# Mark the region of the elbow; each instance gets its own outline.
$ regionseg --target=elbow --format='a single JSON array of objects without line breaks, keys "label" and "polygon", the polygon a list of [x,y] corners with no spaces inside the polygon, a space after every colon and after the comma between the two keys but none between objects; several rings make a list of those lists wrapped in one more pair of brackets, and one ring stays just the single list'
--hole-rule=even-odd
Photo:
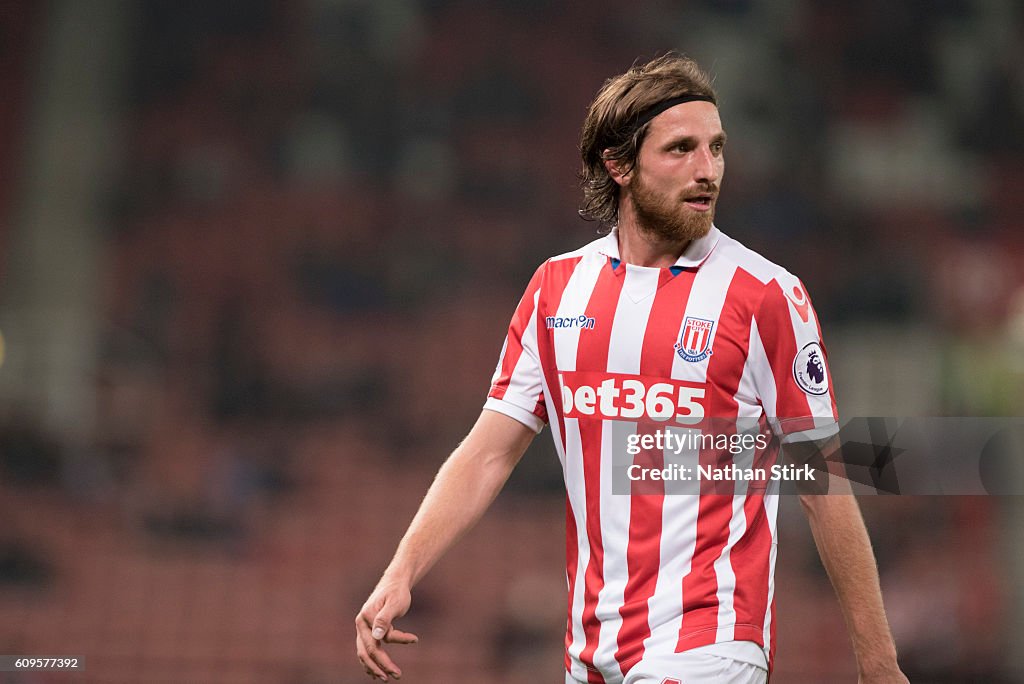
[{"label": "elbow", "polygon": [[799,493],[799,499],[801,507],[807,517],[811,520],[820,519],[824,513],[827,507],[831,506],[839,496],[837,495],[830,495],[825,492],[815,491],[813,492],[803,492]]},{"label": "elbow", "polygon": [[799,495],[799,501],[802,509],[807,517],[810,518],[817,516],[819,501],[822,495],[804,493]]},{"label": "elbow", "polygon": [[464,471],[472,473],[472,477],[481,483],[492,480],[504,481],[511,473],[519,459],[514,450],[504,448],[500,445],[472,445],[464,443],[453,453],[452,460]]}]

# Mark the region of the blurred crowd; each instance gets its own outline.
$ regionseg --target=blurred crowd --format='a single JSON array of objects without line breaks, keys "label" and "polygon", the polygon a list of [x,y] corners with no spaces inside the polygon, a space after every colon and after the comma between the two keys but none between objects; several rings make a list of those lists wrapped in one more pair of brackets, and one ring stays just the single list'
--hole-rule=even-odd
[{"label": "blurred crowd", "polygon": [[[578,219],[577,135],[586,107],[604,79],[671,47],[695,56],[714,72],[730,144],[718,226],[804,278],[826,329],[878,324],[930,326],[957,348],[999,340],[1024,353],[1024,12],[1012,1],[656,0],[644,3],[447,0],[220,0],[201,3],[147,0],[133,10],[129,67],[120,97],[118,182],[106,190],[101,353],[96,365],[96,432],[87,444],[60,444],[25,420],[9,422],[0,434],[0,588],[0,652],[80,650],[113,679],[157,681],[162,667],[191,668],[192,681],[339,681],[359,681],[348,627],[442,459],[468,428],[483,400],[510,314],[537,263],[592,239],[600,227]],[[563,607],[560,472],[546,436],[540,437],[482,527],[427,579],[410,620],[425,642],[407,658],[416,681],[532,681],[559,677]],[[864,504],[876,541],[893,626],[912,682],[1010,682],[998,653],[1007,643],[1006,575],[997,553],[996,502],[901,498]],[[780,682],[839,681],[853,670],[841,619],[801,522],[789,510],[780,521]],[[23,6],[0,18],[4,28],[2,90],[31,91],[31,32],[13,28],[30,20],[45,32],[47,12]],[[922,411],[1020,415],[1019,388],[995,396],[986,387],[971,394],[947,389]],[[16,150],[26,107],[0,106],[0,151]],[[16,185],[6,170],[0,184],[1,246],[15,226]],[[953,362],[947,387],[973,374]]]}]

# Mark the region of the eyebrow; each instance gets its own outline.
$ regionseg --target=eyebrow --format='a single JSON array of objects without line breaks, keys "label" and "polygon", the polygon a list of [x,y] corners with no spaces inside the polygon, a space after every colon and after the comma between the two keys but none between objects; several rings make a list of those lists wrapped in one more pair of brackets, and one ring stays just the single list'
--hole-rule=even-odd
[{"label": "eyebrow", "polygon": [[[678,146],[685,143],[692,145],[697,141],[696,137],[691,135],[685,135],[671,140],[666,144],[666,148],[670,148]],[[725,144],[727,140],[727,134],[723,131],[711,138],[710,143],[720,143]]]}]

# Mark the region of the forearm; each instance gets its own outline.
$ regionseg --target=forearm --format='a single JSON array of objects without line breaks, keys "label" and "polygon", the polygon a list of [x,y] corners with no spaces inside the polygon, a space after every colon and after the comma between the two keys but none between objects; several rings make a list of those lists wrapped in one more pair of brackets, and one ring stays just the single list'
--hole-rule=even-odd
[{"label": "forearm", "polygon": [[411,586],[416,584],[419,580],[454,543],[461,536],[476,523],[493,500],[510,472],[498,463],[486,465],[474,460],[474,455],[459,446],[452,454],[437,474],[409,528],[403,537],[385,575],[392,578],[402,578]]},{"label": "forearm", "polygon": [[428,491],[384,575],[385,579],[398,580],[412,587],[462,535],[476,523],[498,494],[532,438],[532,431],[502,415],[485,410],[466,438],[454,451],[439,471]]},{"label": "forearm", "polygon": [[838,494],[833,492],[827,495],[808,495],[801,498],[819,554],[837,595],[854,647],[861,675],[897,670],[895,647],[884,611],[876,562],[856,498],[851,494]]}]

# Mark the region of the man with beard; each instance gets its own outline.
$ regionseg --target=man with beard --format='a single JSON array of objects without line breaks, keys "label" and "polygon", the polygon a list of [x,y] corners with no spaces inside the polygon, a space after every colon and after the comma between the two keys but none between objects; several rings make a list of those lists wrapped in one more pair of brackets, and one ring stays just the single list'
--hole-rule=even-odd
[{"label": "man with beard", "polygon": [[[413,643],[417,638],[392,626],[410,607],[411,588],[493,500],[536,432],[548,422],[563,467],[567,493],[567,578],[569,591],[565,665],[567,683],[765,682],[773,664],[775,645],[774,575],[778,482],[701,482],[687,494],[660,480],[614,482],[628,452],[630,472],[686,472],[685,463],[703,468],[772,462],[779,444],[738,454],[704,447],[680,451],[665,447],[694,431],[711,431],[714,419],[745,420],[778,437],[789,457],[805,462],[838,431],[838,417],[816,314],[799,279],[720,232],[712,221],[723,177],[725,138],[709,77],[693,60],[670,53],[607,81],[588,110],[581,138],[584,192],[583,215],[613,226],[609,234],[575,251],[549,259],[535,273],[513,317],[484,409],[474,428],[441,469],[383,577],[356,618],[358,656],[369,674],[383,680],[401,675],[383,645]],[[885,616],[873,554],[858,508],[844,480],[837,481],[830,495],[800,494],[819,551],[834,586],[852,638],[862,683],[905,683]]]}]

